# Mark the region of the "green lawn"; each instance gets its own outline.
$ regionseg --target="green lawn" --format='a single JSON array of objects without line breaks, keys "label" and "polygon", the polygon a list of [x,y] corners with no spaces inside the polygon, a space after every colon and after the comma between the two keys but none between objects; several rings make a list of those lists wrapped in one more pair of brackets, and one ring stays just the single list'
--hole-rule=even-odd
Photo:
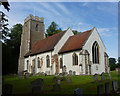
[{"label": "green lawn", "polygon": [[[53,77],[55,76],[33,76],[27,79],[20,80],[19,81],[18,76],[13,76],[7,75],[3,76],[5,85],[7,83],[14,85],[13,86],[13,94],[29,94],[30,96],[30,82],[38,78],[43,78],[44,82],[44,89],[43,94],[46,95],[60,94],[63,95],[61,94],[73,95],[74,93],[74,89],[78,88],[82,88],[83,90],[83,94],[96,94],[97,92],[97,86],[98,84],[102,84],[108,81],[110,81],[107,79],[109,78],[107,73],[106,75],[105,73],[105,78],[106,78],[105,82],[101,82],[100,80],[101,78],[99,75],[99,81],[98,83],[94,83],[94,77],[92,76],[71,76],[72,80],[72,83],[68,83],[67,81],[61,81],[61,90],[59,91],[53,91],[52,88],[53,90],[53,86],[55,83],[53,81]],[[119,80],[118,78],[118,74],[114,71],[111,72],[112,79],[110,82],[111,86],[112,86],[112,80],[114,80],[118,80],[118,82],[120,82],[120,77],[119,75]],[[120,83],[117,84],[119,84],[119,89],[120,87]],[[112,87],[111,87],[111,88],[112,91]]]}]

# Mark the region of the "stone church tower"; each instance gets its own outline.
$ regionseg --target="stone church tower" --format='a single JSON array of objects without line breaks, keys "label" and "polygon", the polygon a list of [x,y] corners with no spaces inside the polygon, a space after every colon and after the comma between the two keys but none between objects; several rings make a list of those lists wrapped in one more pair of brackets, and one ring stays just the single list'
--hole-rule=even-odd
[{"label": "stone church tower", "polygon": [[45,38],[45,31],[44,18],[40,18],[37,16],[29,15],[24,21],[23,29],[21,37],[21,41],[20,52],[18,66],[18,73],[23,71],[24,69],[24,56],[32,47],[35,43],[37,41]]}]

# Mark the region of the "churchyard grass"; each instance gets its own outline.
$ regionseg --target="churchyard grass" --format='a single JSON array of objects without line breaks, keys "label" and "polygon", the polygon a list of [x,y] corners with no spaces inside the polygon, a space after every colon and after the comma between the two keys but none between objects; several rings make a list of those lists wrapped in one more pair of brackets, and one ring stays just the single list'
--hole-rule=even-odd
[{"label": "churchyard grass", "polygon": [[[100,84],[105,84],[105,82],[109,81],[109,77],[108,74],[105,74],[105,81],[101,82],[101,78],[99,74],[98,78],[99,82],[97,83],[94,82],[94,77],[93,75],[89,76],[82,75],[80,76],[67,76],[72,78],[72,83],[68,83],[67,81],[61,81],[60,87],[62,88],[58,91],[53,91],[52,88],[53,90],[53,86],[55,83],[53,81],[53,77],[55,76],[51,75],[53,76],[32,76],[27,79],[25,79],[19,80],[18,75],[14,76],[7,75],[3,76],[4,80],[4,83],[7,84],[12,84],[13,86],[13,92],[11,93],[16,94],[31,94],[30,91],[31,93],[30,89],[31,91],[30,87],[30,83],[34,80],[38,78],[42,78],[44,81],[44,92],[43,90],[44,95],[47,95],[52,94],[50,95],[57,94],[61,95],[64,94],[72,95],[74,94],[74,90],[77,88],[82,88],[83,90],[83,94],[97,94],[97,85]],[[112,89],[112,80],[116,80],[118,81],[118,86],[120,89],[120,76],[117,75],[119,74],[114,71],[112,71],[111,74],[112,79],[111,81],[110,79],[111,91]]]}]

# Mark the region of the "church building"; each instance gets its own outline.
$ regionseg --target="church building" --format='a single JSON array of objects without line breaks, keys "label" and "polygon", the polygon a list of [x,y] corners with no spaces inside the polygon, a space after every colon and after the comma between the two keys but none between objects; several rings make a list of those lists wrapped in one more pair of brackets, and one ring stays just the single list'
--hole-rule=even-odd
[{"label": "church building", "polygon": [[[65,72],[69,73],[71,71],[76,73],[76,75],[94,75],[95,73],[99,74],[103,73],[101,72],[107,73],[110,71],[108,57],[105,46],[103,43],[97,30],[95,27],[90,30],[84,31],[86,32],[81,32],[75,35],[73,33],[71,29],[72,28],[69,28],[66,30],[58,33],[49,37],[45,38],[44,25],[44,19],[39,17],[30,15],[25,21],[23,29],[23,32],[21,39],[20,55],[19,62],[19,68],[18,66],[19,72],[27,70],[30,73],[35,73],[43,72],[47,74],[48,75],[53,75],[56,73],[61,74],[59,73]],[[23,36],[25,33],[27,35]],[[23,49],[24,51],[24,52],[22,51]],[[21,62],[22,60],[22,64]]]}]

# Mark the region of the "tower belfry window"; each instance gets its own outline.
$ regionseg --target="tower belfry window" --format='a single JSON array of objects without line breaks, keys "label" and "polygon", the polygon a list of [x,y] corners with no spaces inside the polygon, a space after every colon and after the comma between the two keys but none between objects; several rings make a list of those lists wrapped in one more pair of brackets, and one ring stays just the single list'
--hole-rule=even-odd
[{"label": "tower belfry window", "polygon": [[38,31],[38,25],[37,23],[35,30]]}]

